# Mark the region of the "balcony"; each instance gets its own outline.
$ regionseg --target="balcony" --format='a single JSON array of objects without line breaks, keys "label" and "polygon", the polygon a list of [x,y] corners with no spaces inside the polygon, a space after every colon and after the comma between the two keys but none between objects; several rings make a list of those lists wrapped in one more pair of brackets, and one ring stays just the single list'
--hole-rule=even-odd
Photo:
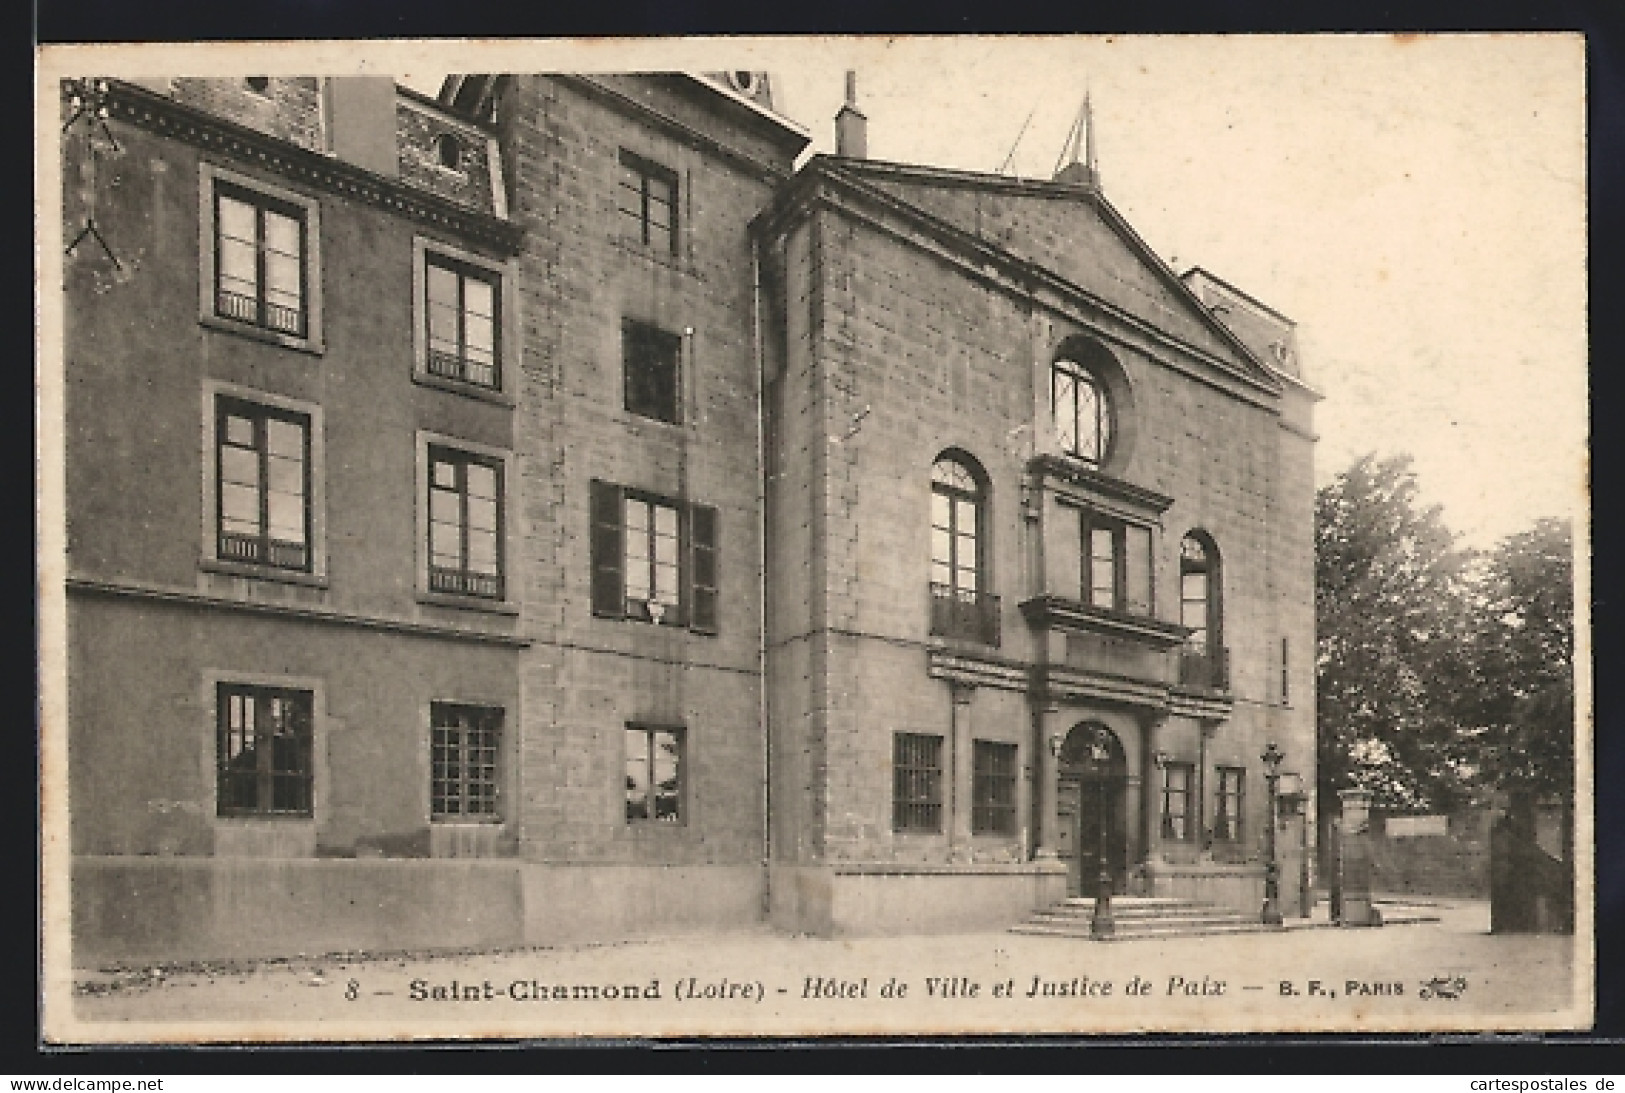
[{"label": "balcony", "polygon": [[1182,686],[1211,691],[1225,692],[1230,689],[1228,649],[1221,647],[1211,649],[1184,647],[1179,650],[1179,681]]},{"label": "balcony", "polygon": [[930,622],[930,635],[974,642],[993,647],[1000,646],[1000,597],[991,594],[954,589],[946,585],[931,583],[930,588],[931,607]]}]

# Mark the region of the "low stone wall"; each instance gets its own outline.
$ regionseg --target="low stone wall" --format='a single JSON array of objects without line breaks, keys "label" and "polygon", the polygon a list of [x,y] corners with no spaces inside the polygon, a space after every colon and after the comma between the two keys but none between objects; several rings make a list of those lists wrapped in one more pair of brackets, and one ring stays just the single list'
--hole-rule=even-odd
[{"label": "low stone wall", "polygon": [[696,866],[544,865],[507,860],[251,859],[164,857],[80,857],[72,865],[73,960],[77,966],[137,961],[282,957],[337,952],[516,947],[745,927],[762,920],[761,866]]},{"label": "low stone wall", "polygon": [[1445,817],[1445,833],[1432,833],[1430,828],[1418,826],[1418,830],[1431,833],[1402,834],[1410,824],[1401,825],[1398,821],[1412,818],[1373,816],[1369,836],[1372,892],[1380,894],[1426,895],[1461,898],[1488,898],[1490,887],[1490,823],[1493,815],[1488,810]]},{"label": "low stone wall", "polygon": [[928,866],[862,863],[814,867],[774,866],[769,874],[773,924],[780,929],[823,936],[891,935],[964,932],[1008,928],[1039,908],[1054,904],[1065,897],[1066,872],[1061,863],[1026,863],[1005,865]]}]

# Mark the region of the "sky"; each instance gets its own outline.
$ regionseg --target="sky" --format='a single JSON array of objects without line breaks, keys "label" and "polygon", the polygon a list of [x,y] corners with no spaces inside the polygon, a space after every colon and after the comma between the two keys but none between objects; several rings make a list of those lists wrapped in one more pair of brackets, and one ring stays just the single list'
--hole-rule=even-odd
[{"label": "sky", "polygon": [[[1296,320],[1305,378],[1325,397],[1317,408],[1317,483],[1324,484],[1363,453],[1413,455],[1424,501],[1437,504],[1467,546],[1486,547],[1542,516],[1583,516],[1586,463],[1585,179],[1583,53],[1579,38],[1551,36],[1341,36],[1320,37],[754,40],[625,44],[573,53],[505,46],[464,71],[755,69],[770,72],[778,109],[810,131],[813,151],[833,151],[833,116],[843,100],[845,70],[856,72],[872,158],[994,172],[1046,179],[1054,170],[1086,89],[1091,97],[1104,193],[1154,250],[1179,271],[1199,264]],[[452,55],[439,51],[410,59],[401,82],[433,92]]]}]

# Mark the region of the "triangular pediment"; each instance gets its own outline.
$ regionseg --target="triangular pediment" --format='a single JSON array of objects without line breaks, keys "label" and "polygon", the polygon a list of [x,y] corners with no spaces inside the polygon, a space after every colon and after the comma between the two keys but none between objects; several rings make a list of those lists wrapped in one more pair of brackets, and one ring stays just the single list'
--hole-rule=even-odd
[{"label": "triangular pediment", "polygon": [[826,156],[825,169],[882,192],[984,244],[1045,269],[1073,285],[1211,357],[1223,360],[1238,372],[1273,387],[1276,383],[1270,371],[1215,317],[1165,263],[1160,260],[1100,194],[1082,186]]}]

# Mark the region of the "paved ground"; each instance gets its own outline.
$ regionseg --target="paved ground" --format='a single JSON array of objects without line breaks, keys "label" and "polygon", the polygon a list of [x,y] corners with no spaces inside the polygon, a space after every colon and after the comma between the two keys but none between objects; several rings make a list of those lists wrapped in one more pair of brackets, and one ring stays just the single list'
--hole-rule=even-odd
[{"label": "paved ground", "polygon": [[829,940],[756,932],[490,954],[332,962],[307,960],[232,967],[76,973],[70,1001],[76,1028],[52,1028],[74,1040],[396,1039],[408,1037],[804,1034],[1075,1033],[1115,1031],[1526,1029],[1587,1024],[1585,995],[1576,1003],[1574,938],[1489,936],[1487,903],[1438,901],[1423,908],[1388,906],[1388,911],[1436,915],[1439,921],[1359,929],[1297,929],[1283,933],[1109,942],[1002,934]]}]

